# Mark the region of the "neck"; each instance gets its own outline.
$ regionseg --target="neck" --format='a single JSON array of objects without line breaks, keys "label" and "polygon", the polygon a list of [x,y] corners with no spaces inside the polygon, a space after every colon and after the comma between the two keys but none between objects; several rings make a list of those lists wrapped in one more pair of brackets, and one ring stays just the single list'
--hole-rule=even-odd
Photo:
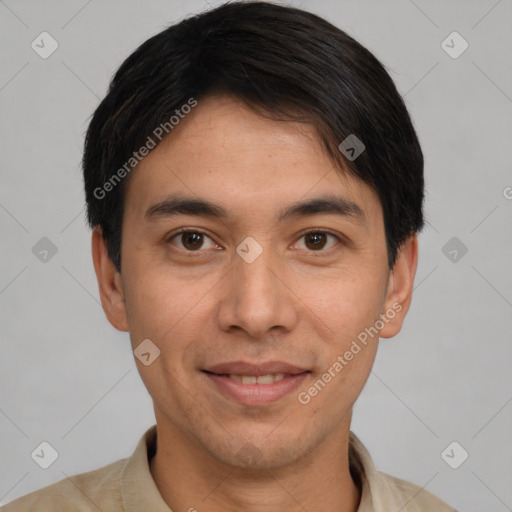
[{"label": "neck", "polygon": [[167,422],[159,422],[157,416],[157,448],[155,456],[150,460],[150,470],[156,485],[163,499],[171,509],[176,511],[221,512],[240,510],[251,512],[270,512],[316,510],[335,510],[341,512],[356,512],[361,498],[361,491],[352,479],[349,467],[349,424],[342,433],[338,430],[333,432],[302,459],[286,466],[272,469],[261,469],[239,468],[227,465],[211,456],[202,446],[198,446],[184,434]]}]

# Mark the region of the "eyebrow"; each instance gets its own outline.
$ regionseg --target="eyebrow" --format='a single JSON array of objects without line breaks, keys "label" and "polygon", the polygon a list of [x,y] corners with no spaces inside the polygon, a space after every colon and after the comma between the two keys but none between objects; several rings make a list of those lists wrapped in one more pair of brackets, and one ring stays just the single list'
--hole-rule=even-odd
[{"label": "eyebrow", "polygon": [[[345,217],[362,224],[366,224],[366,216],[362,208],[352,201],[336,195],[327,194],[294,203],[280,210],[277,221],[281,221],[314,215],[329,214]],[[153,205],[146,211],[144,218],[150,222],[181,215],[199,216],[228,221],[231,216],[224,207],[204,199],[177,195],[173,195]]]}]

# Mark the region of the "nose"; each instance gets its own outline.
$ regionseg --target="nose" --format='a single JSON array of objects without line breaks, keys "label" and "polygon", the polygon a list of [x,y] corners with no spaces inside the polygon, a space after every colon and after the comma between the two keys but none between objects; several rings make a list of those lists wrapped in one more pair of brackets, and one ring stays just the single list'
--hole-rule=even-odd
[{"label": "nose", "polygon": [[[233,255],[233,267],[226,277],[222,298],[218,311],[218,320],[221,329],[226,331],[238,329],[244,330],[252,339],[263,339],[270,331],[279,330],[290,332],[298,321],[298,300],[293,292],[291,283],[287,283],[285,266],[269,245],[263,246],[260,242],[255,248],[254,240],[252,244],[240,247],[240,251]],[[258,256],[253,260],[255,249]],[[247,249],[244,255],[243,248]]]}]

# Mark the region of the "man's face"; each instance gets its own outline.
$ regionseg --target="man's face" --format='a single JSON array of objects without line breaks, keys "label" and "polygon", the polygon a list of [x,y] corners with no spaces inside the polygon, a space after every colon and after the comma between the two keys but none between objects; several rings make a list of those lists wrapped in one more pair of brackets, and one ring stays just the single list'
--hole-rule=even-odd
[{"label": "man's face", "polygon": [[[392,308],[401,291],[389,276],[382,209],[377,195],[364,183],[335,169],[315,137],[312,126],[263,118],[228,96],[203,98],[163,143],[145,158],[133,173],[127,188],[122,237],[122,278],[115,276],[120,289],[119,300],[103,301],[111,324],[130,333],[133,349],[148,338],[160,351],[160,355],[147,366],[136,360],[140,374],[153,400],[157,422],[191,447],[229,465],[251,465],[239,455],[249,451],[255,467],[276,468],[303,457],[338,432],[348,432],[352,407],[368,378],[377,348],[378,336],[368,336],[366,345],[358,341],[359,352],[352,342]],[[160,208],[151,208],[172,196],[207,201],[224,209],[225,218]],[[340,199],[345,205],[338,211],[299,210],[280,218],[293,204],[327,196]],[[243,382],[227,374],[252,375],[284,373],[285,377],[271,384]],[[381,336],[392,336],[399,330],[406,306],[383,327]],[[309,391],[330,368],[331,379]],[[270,366],[260,366],[277,361],[297,368]],[[255,366],[229,366],[240,361]],[[343,357],[350,350],[353,358]]]}]

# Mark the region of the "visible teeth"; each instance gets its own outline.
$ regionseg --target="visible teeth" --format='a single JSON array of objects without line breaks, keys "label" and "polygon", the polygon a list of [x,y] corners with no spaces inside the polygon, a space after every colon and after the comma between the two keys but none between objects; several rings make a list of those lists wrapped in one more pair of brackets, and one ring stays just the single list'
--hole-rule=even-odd
[{"label": "visible teeth", "polygon": [[244,384],[270,384],[274,382],[278,381],[284,378],[284,373],[279,373],[277,374],[268,374],[256,377],[256,376],[231,375],[228,376],[235,380]]}]

